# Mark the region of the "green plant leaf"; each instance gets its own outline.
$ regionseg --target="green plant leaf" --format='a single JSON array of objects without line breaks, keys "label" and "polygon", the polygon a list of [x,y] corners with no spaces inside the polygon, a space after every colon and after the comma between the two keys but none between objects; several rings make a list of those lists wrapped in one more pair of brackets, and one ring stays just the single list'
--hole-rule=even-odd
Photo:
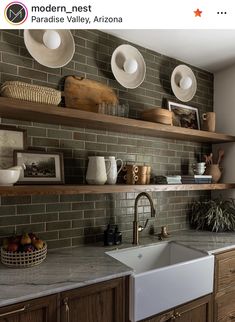
[{"label": "green plant leaf", "polygon": [[198,229],[204,229],[213,231],[217,232],[222,231],[235,231],[235,199],[227,199],[225,200],[220,197],[220,198],[208,200],[198,201],[193,202],[191,206],[190,219],[190,223],[193,228]]}]

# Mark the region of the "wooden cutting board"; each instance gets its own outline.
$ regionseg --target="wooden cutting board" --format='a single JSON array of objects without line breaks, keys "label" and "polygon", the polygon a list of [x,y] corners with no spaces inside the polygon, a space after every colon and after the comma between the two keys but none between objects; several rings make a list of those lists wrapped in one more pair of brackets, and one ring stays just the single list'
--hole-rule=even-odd
[{"label": "wooden cutting board", "polygon": [[100,103],[104,102],[110,104],[118,104],[118,99],[114,91],[108,86],[99,82],[75,76],[68,76],[65,80],[64,90],[65,102],[66,107],[73,108],[93,112],[98,112],[98,107]]}]

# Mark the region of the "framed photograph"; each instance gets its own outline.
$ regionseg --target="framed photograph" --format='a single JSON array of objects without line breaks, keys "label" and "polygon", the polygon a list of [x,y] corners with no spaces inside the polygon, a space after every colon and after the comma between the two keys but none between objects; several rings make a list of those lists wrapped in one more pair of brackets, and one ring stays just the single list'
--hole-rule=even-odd
[{"label": "framed photograph", "polygon": [[200,126],[198,110],[197,108],[177,103],[170,101],[168,101],[168,109],[173,112],[173,125],[186,128],[195,129],[199,130]]},{"label": "framed photograph", "polygon": [[17,128],[17,127],[12,126],[0,125],[0,168],[5,169],[13,166],[13,151],[17,149],[18,150],[22,149],[22,150],[26,149],[27,135],[26,130]]},{"label": "framed photograph", "polygon": [[64,174],[63,157],[62,153],[52,153],[40,151],[28,150],[15,150],[14,153],[14,165],[25,165],[25,169],[21,171],[20,177],[17,183],[20,184],[64,184]]}]

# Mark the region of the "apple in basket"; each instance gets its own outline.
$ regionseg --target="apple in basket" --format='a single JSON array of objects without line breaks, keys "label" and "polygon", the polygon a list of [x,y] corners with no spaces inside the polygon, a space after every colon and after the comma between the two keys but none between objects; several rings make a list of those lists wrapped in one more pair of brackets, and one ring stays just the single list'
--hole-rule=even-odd
[{"label": "apple in basket", "polygon": [[19,248],[19,245],[18,244],[14,242],[10,242],[7,247],[7,251],[12,252],[17,252]]}]

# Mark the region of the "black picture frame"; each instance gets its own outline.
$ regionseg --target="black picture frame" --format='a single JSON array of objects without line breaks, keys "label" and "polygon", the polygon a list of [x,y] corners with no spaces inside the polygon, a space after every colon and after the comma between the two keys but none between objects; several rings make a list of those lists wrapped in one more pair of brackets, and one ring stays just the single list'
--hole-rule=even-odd
[{"label": "black picture frame", "polygon": [[179,103],[174,102],[172,101],[168,101],[168,108],[173,114],[173,125],[185,128],[200,130],[200,125],[198,109],[194,107]]},{"label": "black picture frame", "polygon": [[64,184],[64,169],[63,154],[61,153],[46,152],[42,151],[30,150],[15,150],[13,154],[14,161],[14,165],[17,166],[24,164],[26,168],[24,171],[22,169],[19,180],[16,184],[42,184],[46,185],[51,184]]}]

